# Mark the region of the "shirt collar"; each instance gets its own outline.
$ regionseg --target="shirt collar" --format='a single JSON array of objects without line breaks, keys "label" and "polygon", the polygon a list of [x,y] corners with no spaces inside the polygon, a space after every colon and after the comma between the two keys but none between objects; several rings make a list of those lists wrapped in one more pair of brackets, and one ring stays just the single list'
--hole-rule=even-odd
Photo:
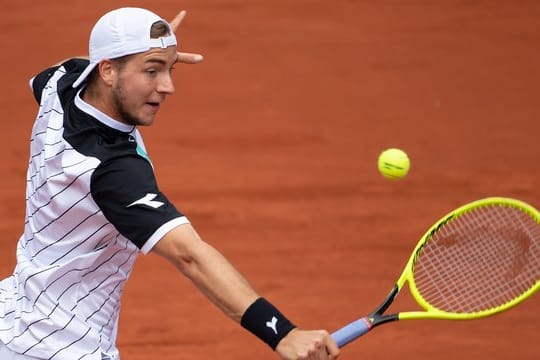
[{"label": "shirt collar", "polygon": [[81,110],[90,115],[105,125],[111,128],[127,133],[131,133],[135,129],[134,125],[125,124],[114,119],[104,113],[93,106],[84,101],[80,96],[82,89],[78,91],[78,92],[75,98],[75,105]]}]

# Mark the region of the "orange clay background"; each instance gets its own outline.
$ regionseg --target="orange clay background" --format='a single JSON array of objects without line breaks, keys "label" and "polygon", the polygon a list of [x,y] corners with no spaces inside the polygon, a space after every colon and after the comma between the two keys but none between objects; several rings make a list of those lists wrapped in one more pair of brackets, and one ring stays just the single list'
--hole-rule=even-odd
[{"label": "orange clay background", "polygon": [[[175,69],[176,92],[163,107],[154,126],[143,130],[161,188],[192,221],[203,237],[226,255],[262,295],[266,296],[301,327],[335,329],[373,309],[390,289],[420,236],[434,221],[461,204],[487,196],[511,196],[540,207],[540,168],[538,135],[540,131],[540,3],[533,0],[368,0],[305,0],[63,1],[19,1],[4,1],[0,14],[3,84],[0,98],[3,120],[0,208],[0,276],[9,276],[15,263],[15,247],[24,223],[24,190],[29,136],[36,108],[27,82],[32,75],[62,59],[87,53],[87,40],[93,23],[107,10],[126,5],[147,7],[170,19],[182,8],[189,12],[178,34],[182,50],[204,53],[205,62],[196,66],[180,65]],[[152,255],[140,257],[124,296],[119,339],[123,359],[276,359],[264,344],[224,316],[167,263]],[[490,360],[539,358],[540,293],[516,308],[492,318],[470,322],[406,321],[382,327],[343,349],[341,359],[463,359]],[[395,182],[383,179],[375,169],[378,152],[388,147],[405,148],[413,162],[408,178]],[[405,293],[395,306],[407,310],[413,305]]]}]

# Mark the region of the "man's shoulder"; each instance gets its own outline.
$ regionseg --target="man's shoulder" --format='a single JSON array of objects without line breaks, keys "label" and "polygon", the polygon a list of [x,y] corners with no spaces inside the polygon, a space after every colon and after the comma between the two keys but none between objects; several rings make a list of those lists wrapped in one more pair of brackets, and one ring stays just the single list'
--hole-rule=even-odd
[{"label": "man's shoulder", "polygon": [[64,89],[68,89],[87,66],[89,62],[87,59],[81,58],[72,58],[43,70],[31,79],[30,83],[35,99],[40,104],[43,91],[49,81],[55,74],[59,73],[57,77],[59,82],[58,87]]},{"label": "man's shoulder", "polygon": [[78,76],[87,67],[89,63],[89,59],[79,58],[72,58],[62,62],[60,66],[64,68],[65,69],[67,74],[75,73]]}]

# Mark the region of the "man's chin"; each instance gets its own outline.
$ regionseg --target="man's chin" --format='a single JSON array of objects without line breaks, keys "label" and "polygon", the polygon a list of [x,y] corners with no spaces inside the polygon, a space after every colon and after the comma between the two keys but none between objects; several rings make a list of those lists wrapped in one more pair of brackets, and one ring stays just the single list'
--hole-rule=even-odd
[{"label": "man's chin", "polygon": [[138,125],[143,126],[149,126],[153,124],[154,123],[155,115],[151,116],[148,116],[140,119]]},{"label": "man's chin", "polygon": [[136,118],[131,118],[131,122],[130,120],[131,125],[142,126],[149,126],[153,124],[155,118],[155,114],[148,114],[145,116],[140,116]]}]

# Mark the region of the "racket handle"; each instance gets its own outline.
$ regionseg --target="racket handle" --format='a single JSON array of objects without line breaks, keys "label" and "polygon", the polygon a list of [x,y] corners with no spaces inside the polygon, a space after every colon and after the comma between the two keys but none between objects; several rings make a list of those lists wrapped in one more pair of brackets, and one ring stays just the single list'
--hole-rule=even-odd
[{"label": "racket handle", "polygon": [[331,334],[332,337],[340,348],[368,332],[372,328],[370,321],[366,318],[362,318],[352,322]]}]

